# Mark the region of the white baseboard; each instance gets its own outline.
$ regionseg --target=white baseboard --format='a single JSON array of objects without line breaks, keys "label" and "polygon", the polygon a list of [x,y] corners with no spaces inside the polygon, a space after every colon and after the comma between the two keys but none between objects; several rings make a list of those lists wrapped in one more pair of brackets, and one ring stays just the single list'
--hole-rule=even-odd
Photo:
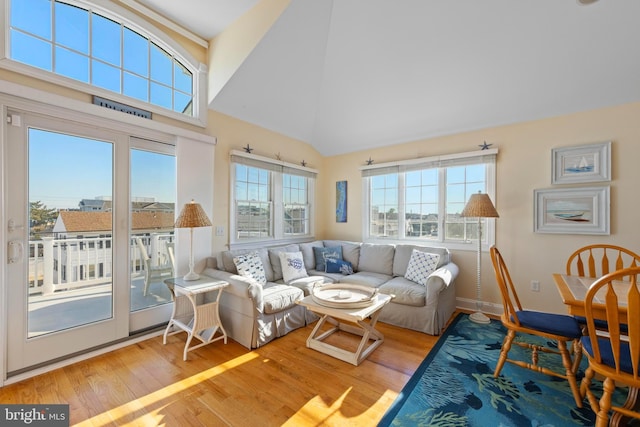
[{"label": "white baseboard", "polygon": [[[462,310],[474,312],[477,308],[475,299],[456,298],[456,307]],[[502,305],[492,303],[488,302],[483,302],[482,311],[487,314],[494,315],[498,317],[502,315],[503,311]]]}]

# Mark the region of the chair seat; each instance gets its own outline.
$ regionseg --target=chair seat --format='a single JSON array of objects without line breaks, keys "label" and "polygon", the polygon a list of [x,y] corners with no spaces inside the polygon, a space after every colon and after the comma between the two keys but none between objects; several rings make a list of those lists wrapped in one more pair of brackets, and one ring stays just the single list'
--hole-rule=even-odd
[{"label": "chair seat", "polygon": [[515,312],[522,326],[543,332],[575,339],[582,337],[582,331],[578,322],[572,316],[549,313],[524,310]]},{"label": "chair seat", "polygon": [[[616,366],[610,341],[606,338],[599,338],[598,341],[602,363],[615,369]],[[629,346],[628,342],[621,342],[620,347],[620,370],[633,375],[633,364],[631,360]],[[591,340],[589,336],[582,336],[581,341],[584,349],[589,355],[591,359],[594,354]]]},{"label": "chair seat", "polygon": [[[594,319],[594,324],[596,329],[603,330],[608,330],[608,325],[607,321],[600,319]],[[587,322],[586,317],[582,316],[573,316],[580,325],[585,325],[586,327]],[[627,334],[628,332],[628,324],[620,324],[620,332]]]}]

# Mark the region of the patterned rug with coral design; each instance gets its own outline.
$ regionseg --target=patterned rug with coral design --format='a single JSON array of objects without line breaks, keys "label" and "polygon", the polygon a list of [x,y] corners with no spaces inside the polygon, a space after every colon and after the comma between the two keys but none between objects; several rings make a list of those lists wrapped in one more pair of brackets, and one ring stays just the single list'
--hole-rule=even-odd
[{"label": "patterned rug with coral design", "polygon": [[[394,403],[381,420],[380,426],[568,426],[572,425],[585,426],[594,426],[595,415],[591,410],[586,399],[582,408],[577,407],[567,381],[562,379],[538,373],[506,363],[498,379],[494,378],[493,374],[506,330],[499,321],[492,320],[489,325],[473,323],[466,314],[460,314],[454,320],[416,371]],[[540,354],[540,362],[562,372],[560,358],[554,355]],[[515,344],[510,351],[510,358],[528,361],[530,357],[528,352]],[[618,405],[626,399],[626,389],[618,389],[614,398]],[[583,358],[577,380],[582,378],[589,363]],[[601,384],[594,380],[593,385],[596,396],[601,395]],[[526,341],[541,342],[540,338],[526,336]]]}]

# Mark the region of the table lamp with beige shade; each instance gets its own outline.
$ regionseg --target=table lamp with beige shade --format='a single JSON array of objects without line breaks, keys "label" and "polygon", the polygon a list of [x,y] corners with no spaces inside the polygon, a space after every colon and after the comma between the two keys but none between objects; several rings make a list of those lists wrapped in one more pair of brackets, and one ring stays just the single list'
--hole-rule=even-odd
[{"label": "table lamp with beige shade", "polygon": [[210,221],[200,204],[195,203],[193,199],[190,203],[185,204],[181,212],[174,225],[175,228],[190,228],[190,247],[189,272],[182,278],[187,281],[198,280],[200,276],[194,272],[193,243],[193,228],[212,226]]},{"label": "table lamp with beige shade", "polygon": [[482,312],[483,303],[481,297],[481,253],[482,231],[482,218],[497,218],[499,216],[489,196],[480,192],[472,194],[460,215],[462,217],[478,218],[478,233],[477,256],[476,306],[476,311],[470,315],[470,320],[479,323],[489,323],[490,319]]}]

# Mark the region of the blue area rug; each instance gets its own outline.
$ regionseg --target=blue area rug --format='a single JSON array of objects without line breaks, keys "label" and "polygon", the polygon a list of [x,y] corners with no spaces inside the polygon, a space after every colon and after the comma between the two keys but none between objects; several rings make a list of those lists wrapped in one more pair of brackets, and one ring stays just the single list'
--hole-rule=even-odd
[{"label": "blue area rug", "polygon": [[[467,314],[460,314],[454,320],[416,371],[394,403],[381,420],[378,426],[518,426],[594,426],[595,416],[586,399],[582,408],[577,408],[567,381],[518,367],[506,362],[498,379],[492,377],[506,330],[499,321],[492,320],[489,325],[478,324],[470,321]],[[540,363],[563,372],[560,357],[540,353]],[[513,344],[509,358],[530,361],[529,352]],[[613,399],[621,405],[626,397],[626,389],[619,389]],[[589,363],[583,358],[578,380],[582,378]],[[595,380],[592,384],[597,396],[601,395],[601,384]],[[543,343],[540,338],[527,336],[526,341]]]}]

